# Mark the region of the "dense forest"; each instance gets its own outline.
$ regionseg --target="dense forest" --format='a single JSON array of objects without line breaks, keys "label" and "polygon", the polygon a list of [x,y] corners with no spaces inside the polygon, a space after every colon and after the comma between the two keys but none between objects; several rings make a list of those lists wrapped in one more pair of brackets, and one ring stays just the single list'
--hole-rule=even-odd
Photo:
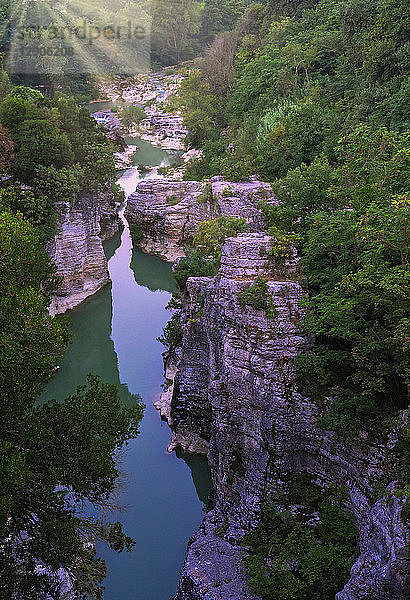
[{"label": "dense forest", "polygon": [[[270,182],[280,204],[276,207],[260,201],[275,245],[269,259],[278,270],[296,246],[300,260],[300,282],[305,292],[304,317],[299,329],[316,341],[313,349],[296,358],[298,388],[316,401],[321,413],[318,424],[349,444],[362,433],[385,446],[389,432],[400,422],[399,411],[408,407],[409,321],[409,199],[408,195],[410,146],[408,112],[409,101],[408,38],[410,15],[404,1],[321,0],[317,2],[268,2],[249,5],[226,32],[219,33],[183,84],[175,106],[182,111],[192,145],[202,149],[202,157],[190,164],[184,177],[191,181],[222,175],[229,181],[242,181],[252,176]],[[263,508],[259,527],[244,540],[251,552],[246,561],[251,588],[265,600],[289,598],[328,600],[346,583],[354,547],[353,525],[340,510],[340,503],[316,495],[312,502],[310,483],[304,482],[297,496],[318,509],[325,529],[312,536],[289,515],[268,504]],[[179,263],[176,274],[182,288],[190,275],[211,275],[220,267],[217,258],[224,235],[224,223],[207,223],[195,238],[193,252]],[[400,482],[402,495],[408,493],[408,461],[409,439],[401,428],[395,450],[395,475]],[[266,284],[262,279],[241,295],[242,302],[270,313]],[[180,335],[176,316],[166,332],[171,343]],[[299,562],[298,575],[288,569],[289,560]]]},{"label": "dense forest", "polygon": [[[314,349],[296,359],[298,386],[323,407],[319,425],[350,441],[363,429],[382,442],[408,404],[409,319],[408,314],[409,282],[409,82],[408,63],[410,14],[405,0],[269,0],[259,2],[227,0],[183,1],[153,0],[145,3],[152,16],[151,61],[153,69],[193,60],[172,107],[181,111],[189,133],[187,146],[201,149],[202,157],[191,162],[184,176],[188,180],[206,180],[216,174],[234,182],[255,176],[271,183],[280,205],[261,204],[275,247],[270,259],[279,267],[295,246],[300,257],[300,281],[305,292],[303,330],[315,339]],[[111,188],[114,181],[113,147],[86,109],[78,106],[93,94],[93,81],[87,74],[27,77],[0,70],[0,538],[0,597],[31,600],[58,593],[60,567],[69,574],[79,598],[101,598],[105,566],[85,540],[103,539],[119,552],[134,544],[118,524],[88,517],[79,510],[85,501],[98,508],[108,505],[120,471],[114,453],[137,434],[143,408],[138,397],[130,409],[121,405],[117,389],[92,376],[65,402],[36,402],[56,369],[70,339],[68,320],[48,315],[49,301],[59,282],[44,247],[54,234],[58,210],[80,193]],[[324,533],[327,546],[307,538],[302,543],[312,551],[312,561],[306,565],[306,581],[284,581],[283,570],[265,576],[264,557],[274,540],[278,548],[298,536],[293,523],[265,513],[257,532],[246,540],[254,552],[247,564],[253,587],[263,598],[307,598],[328,599],[346,575],[353,543],[348,534],[351,522],[315,490],[324,518],[341,524],[337,536],[331,527]],[[244,230],[243,222],[223,220],[202,226],[187,258],[181,260],[175,273],[182,290],[189,275],[214,275],[224,238]],[[7,65],[11,0],[0,1],[0,51]],[[310,567],[318,557],[331,565],[317,577],[317,596],[306,585]],[[402,438],[396,446],[398,478],[405,489],[407,440]],[[170,344],[182,333],[175,319],[165,333]],[[263,282],[245,302],[257,302],[264,293]],[[329,589],[323,586],[328,577],[336,578]]]},{"label": "dense forest", "polygon": [[346,435],[356,432],[362,423],[378,425],[407,404],[408,318],[408,213],[409,149],[408,112],[409,90],[406,31],[410,20],[404,3],[386,0],[372,2],[322,0],[313,9],[302,3],[286,3],[286,17],[276,2],[250,5],[230,32],[220,34],[183,84],[177,104],[182,109],[192,145],[203,149],[203,158],[192,163],[186,172],[186,179],[200,179],[220,173],[233,182],[255,175],[271,183],[280,204],[277,208],[262,206],[278,247],[277,258],[285,255],[291,245],[296,245],[302,260],[307,314],[303,327],[316,337],[315,353],[301,356],[298,361],[299,381],[310,393],[324,397],[337,388],[337,400],[323,417],[323,424]]}]

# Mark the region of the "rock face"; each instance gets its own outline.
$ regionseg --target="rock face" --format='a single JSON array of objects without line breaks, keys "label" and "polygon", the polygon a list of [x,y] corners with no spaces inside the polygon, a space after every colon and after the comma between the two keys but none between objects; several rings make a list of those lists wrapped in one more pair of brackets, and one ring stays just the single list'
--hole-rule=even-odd
[{"label": "rock face", "polygon": [[57,226],[57,233],[47,248],[50,258],[57,265],[57,273],[62,279],[62,284],[53,298],[49,310],[52,315],[62,313],[75,307],[88,297],[95,293],[110,281],[108,273],[107,261],[103,249],[102,241],[113,237],[119,229],[120,223],[114,197],[111,191],[80,194],[71,204],[66,203],[58,207],[59,216]]},{"label": "rock face", "polygon": [[134,233],[137,229],[142,235],[141,240],[134,234],[134,238],[144,251],[158,254],[167,260],[174,260],[184,255],[184,247],[191,242],[200,222],[223,215],[237,218],[242,217],[248,222],[250,231],[259,231],[263,226],[263,217],[257,203],[263,199],[274,202],[274,198],[270,185],[256,181],[241,183],[228,182],[219,177],[215,177],[206,182],[171,181],[163,179],[153,179],[141,181],[136,190],[128,199],[125,215]]},{"label": "rock face", "polygon": [[[276,488],[282,476],[292,473],[306,472],[326,486],[332,483],[347,486],[348,496],[346,507],[356,518],[360,556],[352,568],[350,580],[336,596],[337,600],[402,600],[406,597],[405,582],[406,531],[401,516],[402,502],[394,496],[395,482],[390,483],[391,499],[374,502],[372,488],[374,482],[392,471],[385,445],[345,444],[337,440],[332,432],[322,430],[315,424],[319,409],[314,402],[300,393],[294,385],[293,358],[309,344],[299,333],[296,324],[301,316],[299,301],[302,291],[297,280],[297,262],[295,256],[283,265],[273,264],[267,255],[273,244],[272,238],[262,233],[239,235],[226,241],[223,251],[220,271],[215,278],[192,278],[188,280],[182,319],[184,326],[182,346],[167,361],[175,375],[171,394],[163,398],[162,411],[168,415],[173,431],[171,446],[208,453],[214,488],[213,504],[200,529],[190,541],[175,600],[256,600],[248,589],[240,558],[244,551],[238,544],[241,537],[256,525],[260,506]],[[238,293],[248,287],[258,276],[266,278],[275,309],[273,318],[268,318],[264,310],[257,310],[239,303]]]},{"label": "rock face", "polygon": [[175,151],[180,151],[184,150],[185,139],[188,133],[187,129],[183,125],[183,118],[179,112],[168,112],[167,105],[170,98],[177,93],[183,78],[180,74],[167,75],[166,72],[147,75],[139,75],[133,78],[122,79],[118,76],[108,85],[100,85],[100,92],[114,102],[123,102],[134,105],[144,106],[146,117],[133,133],[140,136],[144,140],[149,142],[166,150]]}]

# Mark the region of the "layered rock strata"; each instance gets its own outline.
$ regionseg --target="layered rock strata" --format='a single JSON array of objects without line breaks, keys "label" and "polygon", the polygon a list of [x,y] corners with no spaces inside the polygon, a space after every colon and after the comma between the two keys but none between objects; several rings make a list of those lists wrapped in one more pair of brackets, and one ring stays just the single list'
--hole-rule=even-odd
[{"label": "layered rock strata", "polygon": [[[346,507],[356,519],[359,548],[359,556],[352,568],[349,581],[336,596],[337,600],[403,600],[406,596],[406,530],[401,516],[402,502],[394,494],[396,484],[392,480],[388,486],[390,498],[374,501],[373,484],[393,471],[387,446],[367,443],[365,433],[357,443],[346,444],[336,439],[334,433],[320,429],[316,424],[319,408],[314,402],[300,393],[294,383],[293,358],[310,344],[300,334],[296,325],[302,315],[299,303],[302,293],[297,277],[297,262],[295,256],[284,265],[276,264],[268,256],[274,242],[270,236],[255,232],[227,240],[223,249],[220,272],[213,278],[192,278],[188,280],[182,318],[184,329],[182,345],[168,358],[169,378],[175,373],[168,396],[162,399],[162,412],[167,414],[173,431],[171,446],[195,452],[208,452],[214,488],[213,504],[200,529],[190,541],[175,600],[255,600],[255,596],[249,591],[241,561],[244,551],[238,543],[242,536],[256,525],[261,504],[276,492],[281,480],[291,473],[308,473],[325,487],[330,484],[345,485],[348,491]],[[238,295],[258,277],[265,277],[274,308],[273,316],[240,303]],[[394,446],[394,434],[387,445]]]},{"label": "layered rock strata", "polygon": [[274,198],[270,185],[256,180],[243,183],[230,183],[219,177],[215,177],[206,182],[172,181],[164,179],[151,179],[141,181],[136,190],[128,199],[125,215],[134,234],[134,239],[144,251],[157,254],[168,261],[184,256],[184,247],[191,243],[200,222],[223,215],[238,218],[244,218],[248,223],[250,231],[259,231],[265,226],[259,204],[262,199],[274,203]]},{"label": "layered rock strata", "polygon": [[178,112],[169,112],[168,105],[170,98],[176,94],[183,78],[180,74],[165,75],[167,73],[156,73],[158,74],[141,75],[131,78],[122,79],[118,76],[108,85],[100,85],[100,93],[114,102],[124,103],[144,107],[146,118],[139,124],[138,128],[129,132],[140,137],[144,140],[160,147],[165,150],[176,151],[182,151],[188,131],[183,125],[182,115]]},{"label": "layered rock strata", "polygon": [[57,274],[61,277],[62,282],[56,294],[53,298],[49,310],[52,315],[62,313],[73,308],[95,293],[110,281],[108,271],[107,261],[104,252],[102,241],[112,237],[118,232],[120,225],[116,203],[112,191],[106,191],[80,195],[71,203],[65,203],[58,206],[58,218],[56,235],[47,248],[50,258],[57,265]]}]

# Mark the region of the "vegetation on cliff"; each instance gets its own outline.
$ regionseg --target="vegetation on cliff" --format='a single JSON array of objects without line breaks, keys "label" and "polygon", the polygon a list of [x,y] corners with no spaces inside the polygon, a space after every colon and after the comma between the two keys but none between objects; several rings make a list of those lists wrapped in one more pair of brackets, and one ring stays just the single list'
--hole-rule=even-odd
[{"label": "vegetation on cliff", "polygon": [[290,482],[286,500],[287,505],[294,505],[292,510],[283,510],[284,498],[266,503],[262,509],[260,522],[256,529],[242,539],[250,554],[245,560],[249,575],[249,585],[264,600],[330,600],[342,587],[347,578],[355,556],[356,544],[353,520],[343,511],[343,498],[341,493],[331,489],[324,493],[304,475],[296,475]]},{"label": "vegetation on cliff", "polygon": [[[408,47],[405,32],[409,14],[405,3],[386,0],[363,3],[359,0],[321,0],[317,3],[271,2],[251,5],[239,19],[234,30],[220,36],[182,85],[178,102],[191,133],[190,143],[202,148],[204,156],[190,165],[185,177],[199,179],[216,174],[238,181],[254,174],[271,182],[281,206],[263,207],[272,235],[297,246],[304,270],[303,284],[308,294],[307,312],[303,328],[316,336],[315,351],[298,359],[298,373],[301,386],[316,397],[335,397],[321,423],[347,436],[361,428],[372,429],[407,404],[408,360],[408,222],[409,140],[406,107],[408,76],[405,57]],[[228,85],[219,85],[222,72]]]},{"label": "vegetation on cliff", "polygon": [[197,234],[195,235],[192,248],[187,249],[186,256],[180,259],[174,270],[175,277],[179,287],[183,290],[189,277],[207,277],[215,275],[219,268],[222,248],[226,238],[235,236],[240,232],[246,232],[248,228],[245,219],[221,216],[216,219],[211,220],[200,223]]},{"label": "vegetation on cliff", "polygon": [[0,103],[0,122],[2,129],[2,143],[4,147],[3,172],[10,177],[0,191],[2,205],[14,211],[19,211],[34,225],[42,240],[52,237],[58,202],[71,202],[76,194],[105,188],[111,185],[114,175],[113,148],[101,129],[85,108],[80,108],[70,96],[58,93],[52,99],[46,98],[37,90],[21,86],[13,87],[9,84],[6,95]]},{"label": "vegetation on cliff", "polygon": [[[50,317],[47,306],[60,281],[41,243],[52,237],[59,203],[71,202],[76,194],[106,188],[114,175],[112,149],[102,132],[85,109],[80,109],[70,97],[60,94],[49,100],[36,90],[19,86],[13,88],[4,73],[0,72],[4,95],[0,104],[1,183],[0,191],[0,490],[0,596],[6,598],[33,600],[57,595],[62,584],[73,586],[78,598],[101,598],[105,565],[95,554],[94,541],[104,539],[114,550],[130,549],[133,543],[123,532],[119,523],[111,523],[99,516],[98,509],[109,504],[119,473],[116,455],[125,442],[137,435],[143,407],[137,397],[131,409],[122,405],[115,386],[103,384],[93,376],[72,396],[60,403],[52,401],[39,405],[37,399],[58,366],[69,339],[68,323],[61,317]],[[94,518],[91,510],[84,511],[84,504],[97,508]]]},{"label": "vegetation on cliff", "polygon": [[[302,330],[316,340],[313,350],[298,357],[296,364],[299,388],[316,401],[321,413],[319,424],[345,438],[377,439],[385,444],[388,432],[397,427],[400,440],[390,457],[396,466],[395,476],[404,484],[409,475],[404,454],[409,443],[398,413],[408,405],[409,324],[408,315],[409,279],[409,165],[410,149],[408,127],[408,6],[401,0],[320,0],[316,2],[262,2],[250,5],[229,29],[220,34],[183,83],[176,103],[190,132],[188,144],[201,148],[203,157],[189,164],[185,178],[199,180],[218,175],[237,182],[255,175],[272,184],[279,206],[262,204],[269,231],[285,254],[292,245],[297,248],[302,268],[301,284],[306,292]],[[345,523],[343,535],[321,530],[328,517],[320,507],[321,524],[315,529],[304,528],[293,517],[265,507],[259,528],[246,539],[252,551],[246,562],[252,588],[263,598],[330,598],[344,586],[353,558],[352,524],[344,514],[341,501],[333,525]],[[241,303],[263,311],[267,302],[265,283],[259,280],[239,295]]]}]

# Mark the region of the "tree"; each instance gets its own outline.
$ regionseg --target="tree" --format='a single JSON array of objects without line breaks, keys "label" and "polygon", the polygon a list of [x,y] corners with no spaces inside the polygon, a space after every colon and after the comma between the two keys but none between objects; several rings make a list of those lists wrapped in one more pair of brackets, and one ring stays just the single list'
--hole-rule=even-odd
[{"label": "tree", "polygon": [[47,196],[36,194],[31,190],[22,189],[18,186],[10,186],[0,190],[0,204],[14,213],[21,213],[33,226],[42,242],[49,238],[54,234],[54,230],[56,217],[52,196]]},{"label": "tree", "polygon": [[152,32],[151,37],[153,58],[161,64],[177,64],[182,60],[186,60],[195,56],[194,43],[195,37],[199,30],[199,3],[195,0],[184,0],[184,2],[173,3],[168,0],[153,0],[151,12],[152,18]]},{"label": "tree", "polygon": [[36,167],[41,166],[54,166],[58,168],[62,168],[69,165],[73,162],[74,156],[71,146],[66,134],[60,133],[56,126],[48,121],[40,119],[34,120],[27,120],[23,122],[16,137],[17,141],[17,149],[14,170],[16,176],[29,183],[33,177]]},{"label": "tree", "polygon": [[0,103],[0,122],[10,133],[14,137],[18,132],[23,122],[28,119],[33,119],[40,118],[41,114],[29,101],[19,98],[8,97],[4,101]]},{"label": "tree", "polygon": [[202,75],[199,70],[192,70],[188,78],[183,81],[181,87],[178,97],[177,104],[178,108],[182,109],[184,117],[184,123],[189,131],[189,143],[194,146],[201,146],[204,140],[211,138],[216,134],[215,124],[216,108],[216,99],[214,95],[210,93],[210,85],[203,81]]},{"label": "tree", "polygon": [[0,101],[4,100],[8,94],[11,88],[11,83],[8,75],[6,71],[0,69]]},{"label": "tree", "polygon": [[238,232],[245,232],[249,229],[245,219],[222,216],[214,220],[206,221],[199,224],[197,233],[194,238],[194,247],[196,247],[200,255],[220,259],[222,247],[227,237],[235,237]]},{"label": "tree", "polygon": [[119,113],[119,117],[123,126],[127,128],[131,127],[133,125],[139,125],[142,120],[146,118],[145,110],[141,107],[133,105],[129,105],[121,109]]},{"label": "tree", "polygon": [[54,401],[39,405],[36,401],[62,356],[69,337],[63,318],[50,316],[47,309],[51,295],[58,285],[55,270],[32,227],[21,215],[3,211],[0,215],[0,408],[0,595],[5,598],[27,600],[42,600],[49,594],[56,594],[61,581],[58,569],[63,569],[79,598],[101,598],[100,583],[105,573],[104,565],[86,542],[102,539],[117,551],[131,548],[132,540],[123,534],[120,524],[84,516],[83,507],[85,501],[91,503],[97,508],[108,503],[119,472],[115,456],[118,450],[137,433],[143,405],[136,399],[130,408],[122,406],[115,386],[102,384],[96,377],[90,376],[86,385],[62,403]]},{"label": "tree", "polygon": [[399,136],[382,128],[377,130],[362,126],[341,140],[339,149],[342,162],[335,174],[336,179],[328,193],[339,201],[339,210],[318,211],[312,216],[302,250],[305,273],[310,293],[305,328],[316,337],[315,353],[302,355],[299,361],[299,378],[304,380],[311,392],[337,387],[336,399],[324,417],[323,424],[346,434],[364,425],[369,428],[380,426],[387,414],[407,405],[408,347],[406,340],[409,329],[407,300],[409,292],[408,222],[410,209],[407,192],[409,152],[407,134]]},{"label": "tree", "polygon": [[14,152],[13,154],[14,146],[13,142],[10,138],[6,130],[0,124],[0,173],[9,173],[11,169],[14,159]]},{"label": "tree", "polygon": [[37,102],[42,101],[44,97],[41,92],[37,90],[30,87],[22,86],[14,86],[10,92],[10,97],[20,98],[21,99],[26,100],[33,104]]}]

